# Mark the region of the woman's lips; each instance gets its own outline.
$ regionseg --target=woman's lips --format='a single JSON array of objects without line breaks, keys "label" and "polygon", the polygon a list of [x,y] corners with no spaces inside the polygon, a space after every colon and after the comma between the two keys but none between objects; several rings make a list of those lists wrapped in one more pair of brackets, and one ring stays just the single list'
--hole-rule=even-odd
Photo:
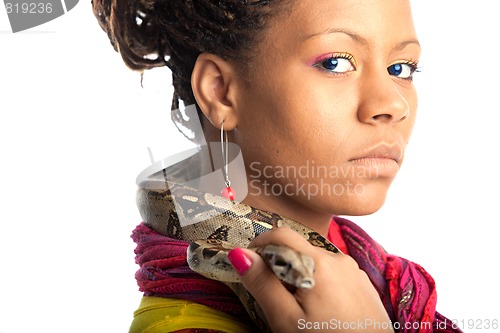
[{"label": "woman's lips", "polygon": [[388,157],[378,156],[366,156],[368,157],[358,158],[350,161],[356,164],[370,165],[381,164],[398,164],[396,160],[393,159]]},{"label": "woman's lips", "polygon": [[379,143],[379,144],[373,146],[362,153],[359,156],[349,160],[353,164],[358,167],[364,168],[367,173],[364,177],[370,178],[389,177],[391,178],[395,176],[399,170],[399,163],[402,159],[403,151],[400,145],[396,144]]}]

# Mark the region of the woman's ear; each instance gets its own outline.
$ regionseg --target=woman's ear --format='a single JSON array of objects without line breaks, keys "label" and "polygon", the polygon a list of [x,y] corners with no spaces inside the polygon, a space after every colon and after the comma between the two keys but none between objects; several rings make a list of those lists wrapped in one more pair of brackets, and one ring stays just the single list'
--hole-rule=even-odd
[{"label": "woman's ear", "polygon": [[233,129],[237,126],[237,119],[235,110],[236,102],[237,85],[235,71],[231,64],[216,55],[206,53],[202,53],[198,57],[192,73],[191,80],[194,96],[201,110],[207,118],[216,128],[220,128],[224,120],[224,129],[229,131]]}]

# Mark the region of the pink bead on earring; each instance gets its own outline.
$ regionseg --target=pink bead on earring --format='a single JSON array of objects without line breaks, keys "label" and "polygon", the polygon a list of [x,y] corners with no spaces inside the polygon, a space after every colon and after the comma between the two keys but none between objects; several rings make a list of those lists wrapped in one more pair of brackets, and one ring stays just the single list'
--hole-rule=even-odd
[{"label": "pink bead on earring", "polygon": [[224,120],[221,125],[221,148],[222,152],[223,164],[222,170],[225,182],[225,188],[221,191],[221,195],[226,198],[234,202],[236,196],[235,191],[230,187],[231,183],[229,179],[228,170],[229,159],[228,156],[228,143],[227,132],[225,132],[223,126]]}]

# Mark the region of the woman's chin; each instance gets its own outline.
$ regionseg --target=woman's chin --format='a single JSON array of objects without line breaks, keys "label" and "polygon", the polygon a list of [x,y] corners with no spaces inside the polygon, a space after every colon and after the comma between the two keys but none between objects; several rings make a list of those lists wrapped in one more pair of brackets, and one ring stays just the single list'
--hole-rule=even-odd
[{"label": "woman's chin", "polygon": [[351,196],[345,197],[339,200],[339,198],[332,200],[331,207],[335,207],[335,211],[333,215],[342,215],[357,216],[370,215],[378,211],[383,205],[386,199],[388,187],[386,186],[378,186],[374,187],[367,187],[365,191],[361,193],[361,192]]},{"label": "woman's chin", "polygon": [[369,205],[363,205],[359,207],[354,208],[341,215],[357,216],[361,216],[370,215],[376,213],[383,205],[383,203],[379,204],[370,203]]}]

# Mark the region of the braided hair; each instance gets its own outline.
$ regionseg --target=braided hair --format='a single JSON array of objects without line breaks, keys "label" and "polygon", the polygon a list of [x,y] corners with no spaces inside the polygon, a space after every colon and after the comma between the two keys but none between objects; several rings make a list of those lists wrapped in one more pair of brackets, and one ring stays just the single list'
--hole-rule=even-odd
[{"label": "braided hair", "polygon": [[[141,71],[166,65],[171,71],[174,90],[171,111],[179,110],[179,100],[183,101],[184,105],[195,105],[200,116],[200,110],[195,100],[191,86],[191,76],[197,57],[202,53],[210,53],[218,56],[225,60],[236,62],[243,75],[248,69],[247,63],[251,60],[255,44],[268,21],[277,8],[284,9],[286,0],[125,0],[92,0],[94,14],[103,30],[107,33],[111,43],[116,51],[120,53],[126,65],[131,69]],[[172,115],[174,122],[182,122],[181,117]]]}]

